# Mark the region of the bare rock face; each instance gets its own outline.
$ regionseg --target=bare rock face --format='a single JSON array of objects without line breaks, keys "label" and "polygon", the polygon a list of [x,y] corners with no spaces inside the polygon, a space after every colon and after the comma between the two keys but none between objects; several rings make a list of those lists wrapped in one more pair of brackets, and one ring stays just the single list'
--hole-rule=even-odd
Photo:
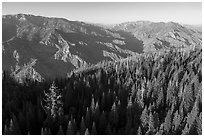
[{"label": "bare rock face", "polygon": [[[73,64],[76,68],[78,68],[87,64],[86,61],[84,61],[77,55],[72,54],[69,49],[70,47],[67,41],[66,41],[62,38],[60,34],[57,35],[58,44],[55,44],[55,45],[58,49],[58,51],[54,54],[54,58],[57,60],[61,60],[65,62],[69,62]],[[73,45],[74,45],[74,43],[70,43]]]},{"label": "bare rock face", "polygon": [[24,66],[19,66],[18,61],[15,68],[16,69],[11,68],[11,76],[15,78],[14,79],[20,83],[24,83],[26,80],[26,79],[34,81],[42,82],[44,79],[33,67],[35,66],[37,59],[31,59],[29,63],[28,61],[28,63],[23,65]]},{"label": "bare rock face", "polygon": [[16,62],[19,62],[19,54],[16,49],[15,51],[14,49],[13,56],[15,58]]},{"label": "bare rock face", "polygon": [[108,57],[112,59],[113,61],[117,61],[121,59],[123,58],[121,57],[120,56],[115,54],[116,53],[112,53],[107,51],[103,51],[103,55],[104,57]]},{"label": "bare rock face", "polygon": [[121,40],[116,39],[112,41],[114,42],[113,43],[120,45],[125,45],[125,42]]}]

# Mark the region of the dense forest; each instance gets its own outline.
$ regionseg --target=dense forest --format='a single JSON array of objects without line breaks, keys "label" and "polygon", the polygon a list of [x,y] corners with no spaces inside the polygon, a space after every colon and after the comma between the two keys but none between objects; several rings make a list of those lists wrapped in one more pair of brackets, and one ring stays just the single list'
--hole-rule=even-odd
[{"label": "dense forest", "polygon": [[144,135],[142,134],[151,135],[155,134],[160,135],[198,134],[202,135],[202,49],[184,51],[174,50],[160,52],[148,53],[114,62],[110,61],[103,61],[94,66],[81,71],[71,72],[67,78],[53,80],[48,80],[40,83],[26,79],[24,84],[20,84],[13,79],[7,71],[3,71],[2,80],[2,134],[39,134],[43,135],[58,134],[60,135],[65,134],[69,135],[73,134],[86,135],[108,135]]}]

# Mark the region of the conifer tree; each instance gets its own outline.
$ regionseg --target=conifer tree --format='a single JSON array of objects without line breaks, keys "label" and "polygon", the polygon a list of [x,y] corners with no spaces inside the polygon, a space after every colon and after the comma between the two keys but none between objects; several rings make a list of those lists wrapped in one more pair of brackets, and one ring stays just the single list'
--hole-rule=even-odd
[{"label": "conifer tree", "polygon": [[57,134],[60,135],[64,135],[64,134],[61,124],[59,127],[59,130]]},{"label": "conifer tree", "polygon": [[177,131],[179,127],[181,122],[181,118],[179,112],[178,114],[178,109],[174,114],[173,123],[175,132],[176,131]]},{"label": "conifer tree", "polygon": [[115,101],[112,107],[111,112],[109,114],[109,119],[111,126],[116,127],[117,127],[117,125],[119,121],[119,116],[117,108],[116,110],[116,106]]},{"label": "conifer tree", "polygon": [[45,135],[43,128],[41,128],[41,135]]},{"label": "conifer tree", "polygon": [[192,110],[194,99],[193,92],[191,84],[187,85],[186,84],[184,91],[184,109],[186,113],[190,112],[191,108]]},{"label": "conifer tree", "polygon": [[83,116],[81,121],[80,128],[80,134],[83,135],[85,134],[86,128]]},{"label": "conifer tree", "polygon": [[[186,133],[191,134],[192,133],[193,134],[195,134],[195,131],[194,128],[195,130],[195,125],[197,117],[198,117],[199,111],[198,105],[198,101],[197,100],[194,104],[193,108],[190,113],[188,113],[186,126],[188,127],[185,127],[186,129],[184,133],[185,135]],[[190,131],[186,131],[187,129]],[[191,132],[194,132],[194,133],[193,133]]]},{"label": "conifer tree", "polygon": [[96,104],[94,116],[94,120],[96,123],[97,125],[99,120],[100,115],[100,111],[99,107],[98,102]]},{"label": "conifer tree", "polygon": [[140,119],[142,123],[142,126],[145,132],[148,130],[148,126],[149,118],[147,107],[145,107],[145,108],[142,112]]},{"label": "conifer tree", "polygon": [[139,126],[137,131],[137,135],[142,135],[142,131],[140,126]]},{"label": "conifer tree", "polygon": [[95,127],[95,122],[93,122],[92,126],[91,135],[97,135],[96,126]]},{"label": "conifer tree", "polygon": [[12,117],[11,121],[10,119],[9,131],[11,135],[19,135],[20,133],[19,125],[17,119],[15,115],[13,113]]},{"label": "conifer tree", "polygon": [[73,126],[71,121],[69,121],[67,128],[66,135],[74,135],[74,131]]},{"label": "conifer tree", "polygon": [[4,133],[2,134],[6,135],[10,135],[10,132],[6,124],[4,126]]},{"label": "conifer tree", "polygon": [[197,131],[198,135],[202,135],[202,112],[200,112],[199,117],[198,116],[196,120],[197,126]]},{"label": "conifer tree", "polygon": [[152,111],[150,111],[149,118],[149,127],[148,131],[152,133],[150,134],[153,134],[156,127],[154,116],[153,117]]},{"label": "conifer tree", "polygon": [[92,115],[95,111],[95,102],[93,94],[92,93],[92,98],[91,105]]},{"label": "conifer tree", "polygon": [[51,115],[54,119],[55,118],[58,116],[63,115],[63,111],[62,106],[63,108],[62,96],[61,94],[55,85],[54,83],[54,81],[49,89],[50,92],[46,93],[44,92],[46,99],[44,99],[45,105],[43,105],[43,107],[47,114]]},{"label": "conifer tree", "polygon": [[106,107],[106,99],[105,92],[103,92],[102,95],[101,110],[101,111],[105,111]]},{"label": "conifer tree", "polygon": [[85,135],[90,135],[88,128],[87,128],[85,132]]},{"label": "conifer tree", "polygon": [[171,123],[172,125],[171,120],[171,111],[169,110],[166,116],[164,124],[164,129],[167,134],[169,134],[169,133],[171,129]]},{"label": "conifer tree", "polygon": [[89,108],[87,106],[87,109],[85,119],[85,123],[86,127],[90,130],[92,125],[91,114],[91,112]]}]

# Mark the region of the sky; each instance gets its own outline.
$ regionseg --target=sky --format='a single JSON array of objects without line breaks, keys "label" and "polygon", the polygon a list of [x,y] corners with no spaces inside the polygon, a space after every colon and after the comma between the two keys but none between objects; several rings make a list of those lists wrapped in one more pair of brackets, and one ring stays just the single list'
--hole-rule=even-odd
[{"label": "sky", "polygon": [[133,21],[146,20],[156,22],[167,22],[171,21],[180,23],[187,24],[197,25],[202,24],[202,3],[200,2],[152,2],[104,2],[75,2],[77,3],[71,2],[16,2],[18,3],[12,2],[2,2],[2,15],[11,14],[16,14],[21,13],[37,15],[51,17],[55,17],[64,18],[75,21],[75,20],[93,23],[112,24],[125,22],[129,21]]}]

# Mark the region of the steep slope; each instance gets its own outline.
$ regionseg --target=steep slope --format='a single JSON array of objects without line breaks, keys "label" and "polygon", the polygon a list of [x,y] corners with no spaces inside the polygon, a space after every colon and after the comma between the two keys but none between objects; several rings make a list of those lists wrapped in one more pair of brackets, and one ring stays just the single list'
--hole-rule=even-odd
[{"label": "steep slope", "polygon": [[134,56],[144,52],[149,52],[164,49],[168,49],[173,47],[178,48],[193,48],[201,46],[202,42],[202,32],[192,28],[186,27],[183,25],[171,22],[167,23],[155,23],[146,21],[130,22],[109,26],[97,24],[91,24],[75,21],[71,21],[61,18],[52,18],[23,14],[19,14],[15,15],[3,15],[2,20],[2,29],[3,33],[2,36],[3,44],[2,42],[3,58],[3,69],[11,71],[11,67],[16,68],[16,63],[13,57],[14,51],[18,51],[19,57],[19,67],[29,63],[31,59],[36,59],[36,63],[32,68],[44,78],[48,78],[65,77],[67,73],[75,69],[82,68],[90,64],[95,64],[100,61],[105,60],[111,60],[116,61],[130,56]]},{"label": "steep slope", "polygon": [[143,41],[144,47],[144,52],[154,51],[156,50],[163,49],[167,49],[171,47],[180,48],[187,48],[191,47],[193,48],[197,46],[201,46],[202,44],[202,31],[199,30],[192,27],[190,28],[185,25],[181,25],[177,23],[171,22],[165,23],[163,22],[155,23],[147,21],[138,21],[136,22],[128,22],[113,26],[112,28],[113,30],[130,32],[132,34],[138,39]]},{"label": "steep slope", "polygon": [[82,71],[73,73],[67,78],[50,82],[48,81],[40,83],[31,83],[20,85],[12,80],[5,72],[2,84],[2,134],[9,135],[13,134],[50,135],[78,134],[83,135],[88,131],[92,134],[97,135],[176,135],[202,135],[202,49],[183,51],[173,49],[165,52],[145,53],[134,58],[124,59],[116,62],[110,61],[105,61]]},{"label": "steep slope", "polygon": [[[88,64],[94,64],[105,59],[108,60],[114,60],[120,58],[113,58],[116,56],[123,58],[142,52],[142,41],[137,40],[130,34],[121,34],[117,33],[105,28],[90,24],[84,23],[85,22],[70,21],[60,18],[49,18],[45,17],[22,14],[15,15],[7,15],[3,16],[2,20],[3,34],[3,69],[10,69],[11,66],[15,67],[15,64],[11,56],[16,49],[20,55],[19,61],[21,64],[28,63],[31,58],[37,59],[34,69],[42,75],[42,77],[49,77],[53,78],[61,76],[66,76],[66,73],[74,69],[79,68]],[[111,54],[104,54],[109,53]]]}]

